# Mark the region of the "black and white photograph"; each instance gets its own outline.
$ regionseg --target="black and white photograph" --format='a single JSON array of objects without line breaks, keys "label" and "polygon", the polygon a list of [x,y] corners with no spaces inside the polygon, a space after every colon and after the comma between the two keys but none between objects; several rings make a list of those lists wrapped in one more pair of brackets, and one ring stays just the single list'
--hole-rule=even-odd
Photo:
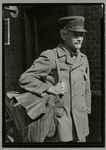
[{"label": "black and white photograph", "polygon": [[2,3],[2,105],[2,119],[1,123],[2,129],[2,148],[81,148],[105,148],[105,3],[67,3],[63,2],[59,3],[26,3]]}]

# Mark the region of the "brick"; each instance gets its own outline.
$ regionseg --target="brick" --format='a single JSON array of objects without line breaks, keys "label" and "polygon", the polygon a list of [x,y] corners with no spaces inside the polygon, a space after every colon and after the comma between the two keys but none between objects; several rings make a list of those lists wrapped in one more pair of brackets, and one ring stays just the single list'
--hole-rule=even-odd
[{"label": "brick", "polygon": [[97,20],[95,20],[95,25],[102,23],[101,22],[101,20],[99,19]]},{"label": "brick", "polygon": [[98,81],[98,85],[101,85],[101,81]]},{"label": "brick", "polygon": [[90,6],[90,9],[93,10],[101,8],[101,5],[94,5]]},{"label": "brick", "polygon": [[89,6],[85,6],[84,11],[84,12],[88,12],[90,9],[90,7]]},{"label": "brick", "polygon": [[95,12],[94,13],[95,15],[100,14],[102,13],[101,9],[97,9],[93,11]]},{"label": "brick", "polygon": [[[88,61],[93,60],[93,56],[87,54],[88,60],[90,60]],[[90,68],[92,68],[91,66]]]},{"label": "brick", "polygon": [[[93,66],[90,66],[90,71],[94,71]],[[90,60],[89,59],[89,61],[90,61]]]},{"label": "brick", "polygon": [[94,25],[96,26],[93,26],[92,25],[91,30],[96,30],[101,28],[100,25]]},{"label": "brick", "polygon": [[93,55],[91,56],[95,55],[95,51],[89,50],[88,52],[87,50],[87,55]]},{"label": "brick", "polygon": [[92,75],[90,78],[90,80],[94,80]]},{"label": "brick", "polygon": [[101,50],[97,50],[96,53],[96,55],[101,55]]},{"label": "brick", "polygon": [[94,90],[101,90],[101,86],[99,84],[98,86],[94,86]]},{"label": "brick", "polygon": [[85,16],[85,18],[86,22],[91,20],[91,16]]},{"label": "brick", "polygon": [[91,91],[95,90],[94,89],[94,86],[92,84],[91,86]]},{"label": "brick", "polygon": [[90,46],[95,45],[96,41],[92,40],[90,40],[86,42],[86,45],[89,45],[87,46],[92,45]]},{"label": "brick", "polygon": [[101,71],[97,71],[97,75],[101,75]]},{"label": "brick", "polygon": [[93,38],[90,36],[86,36],[86,41],[91,40]]},{"label": "brick", "polygon": [[87,46],[86,49],[88,51],[89,51],[93,48],[91,46]]},{"label": "brick", "polygon": [[97,71],[92,70],[91,72],[90,70],[90,75],[97,75]]},{"label": "brick", "polygon": [[100,60],[102,58],[99,56],[93,56],[93,59],[96,60]]},{"label": "brick", "polygon": [[99,60],[100,61],[96,61],[96,65],[101,65],[101,61]]},{"label": "brick", "polygon": [[96,95],[92,95],[93,102],[92,100],[92,102],[94,106],[100,106],[101,104],[101,96]]},{"label": "brick", "polygon": [[93,69],[97,71],[97,70],[101,70],[101,66],[97,66],[99,65],[95,66],[97,65],[93,66]]},{"label": "brick", "polygon": [[89,12],[85,12],[84,15],[87,16],[92,16],[93,15],[93,11],[87,11]]},{"label": "brick", "polygon": [[92,30],[91,29],[91,26],[87,26],[86,29],[88,31]]},{"label": "brick", "polygon": [[93,36],[95,33],[95,31],[90,31],[86,33],[86,36]]},{"label": "brick", "polygon": [[92,40],[100,39],[101,35],[99,33],[98,35],[92,36]]},{"label": "brick", "polygon": [[94,20],[99,19],[103,17],[103,14],[99,14],[97,15],[93,16],[92,15],[91,20]]},{"label": "brick", "polygon": [[95,65],[96,64],[95,60],[91,60],[93,61],[89,61],[90,66],[91,65]]},{"label": "brick", "polygon": [[95,30],[95,33],[96,35],[101,33],[101,29],[97,29],[99,30]]},{"label": "brick", "polygon": [[89,26],[93,26],[95,23],[92,19],[91,21],[85,22],[85,27]]},{"label": "brick", "polygon": [[96,44],[101,44],[101,39],[96,39]]},{"label": "brick", "polygon": [[93,50],[99,50],[101,48],[100,45],[95,45],[97,46],[93,46]]},{"label": "brick", "polygon": [[94,85],[98,85],[97,82],[98,81],[93,81],[95,80],[91,81],[91,84]]}]

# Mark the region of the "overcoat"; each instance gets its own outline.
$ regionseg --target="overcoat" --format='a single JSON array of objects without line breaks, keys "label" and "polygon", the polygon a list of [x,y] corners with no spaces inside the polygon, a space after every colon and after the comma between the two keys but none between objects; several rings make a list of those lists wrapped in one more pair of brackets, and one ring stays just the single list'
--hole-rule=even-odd
[{"label": "overcoat", "polygon": [[[60,43],[56,48],[57,52],[58,61],[59,61],[60,74],[62,81],[67,83],[68,87],[68,89],[67,93],[63,97],[63,104],[62,109],[63,107],[64,112],[63,116],[61,118],[56,116],[58,132],[58,136],[60,141],[70,141],[74,140],[74,133],[73,135],[74,129],[77,135],[78,140],[80,140],[87,136],[89,133],[89,129],[88,116],[91,112],[91,97],[90,82],[89,67],[88,60],[85,54],[84,54],[79,51],[77,56],[74,62],[68,50],[64,49]],[[27,71],[22,74],[19,80],[19,85],[24,89],[31,92],[40,95],[47,92],[45,91],[51,87],[51,85],[56,85],[58,81],[58,77],[56,67],[54,54],[52,50],[47,50],[43,52],[42,52],[38,59],[35,60],[32,65]]]}]

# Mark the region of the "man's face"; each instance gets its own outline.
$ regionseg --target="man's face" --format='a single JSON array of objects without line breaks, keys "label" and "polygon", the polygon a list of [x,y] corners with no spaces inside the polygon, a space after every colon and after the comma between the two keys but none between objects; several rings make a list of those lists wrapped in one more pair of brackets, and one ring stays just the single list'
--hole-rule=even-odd
[{"label": "man's face", "polygon": [[71,48],[77,50],[81,48],[83,40],[83,32],[75,32],[67,30],[66,34],[65,35],[65,42],[64,40],[65,44],[69,47],[67,48]]}]

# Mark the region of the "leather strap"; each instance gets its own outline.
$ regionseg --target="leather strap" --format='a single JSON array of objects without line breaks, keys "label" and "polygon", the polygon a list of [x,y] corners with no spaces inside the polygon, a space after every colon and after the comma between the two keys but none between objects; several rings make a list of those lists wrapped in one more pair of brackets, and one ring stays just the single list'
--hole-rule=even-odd
[{"label": "leather strap", "polygon": [[53,50],[55,58],[56,65],[58,77],[58,82],[62,82],[61,76],[60,75],[60,71],[59,62],[57,56],[57,48],[53,49]]}]

